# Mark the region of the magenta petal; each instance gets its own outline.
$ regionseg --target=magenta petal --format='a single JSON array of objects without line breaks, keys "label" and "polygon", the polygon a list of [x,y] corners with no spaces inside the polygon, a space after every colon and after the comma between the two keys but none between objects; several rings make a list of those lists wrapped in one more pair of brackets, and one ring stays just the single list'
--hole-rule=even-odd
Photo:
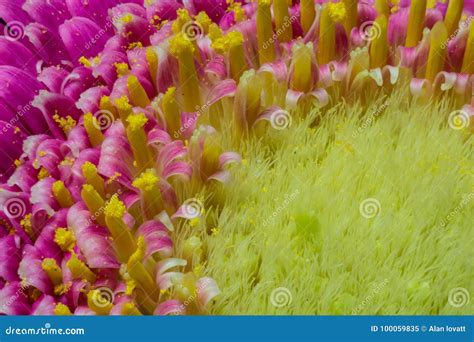
[{"label": "magenta petal", "polygon": [[0,178],[2,182],[6,182],[8,178],[15,170],[14,161],[19,158],[22,153],[22,142],[24,137],[20,134],[15,133],[12,125],[4,121],[0,121],[0,132],[4,133],[0,135],[0,142],[1,146],[8,146],[8,148],[2,148],[0,154]]},{"label": "magenta petal", "polygon": [[179,176],[185,180],[190,180],[192,175],[192,167],[186,162],[182,161],[179,161],[171,163],[164,168],[162,172],[162,176],[166,179],[167,179],[173,176]]},{"label": "magenta petal", "polygon": [[26,0],[22,8],[37,22],[43,25],[49,29],[55,32],[58,28],[65,20],[70,18],[70,14],[63,0]]},{"label": "magenta petal", "polygon": [[47,86],[50,91],[57,93],[61,93],[61,86],[63,81],[69,73],[65,69],[54,66],[48,67],[43,69],[38,76],[38,80],[42,82]]},{"label": "magenta petal", "polygon": [[29,191],[32,186],[37,182],[37,172],[34,168],[30,162],[21,165],[15,169],[15,170],[8,180],[8,184],[11,186],[16,185],[24,192]]},{"label": "magenta petal", "polygon": [[207,106],[210,106],[215,103],[221,99],[225,97],[230,97],[234,96],[237,89],[237,85],[235,81],[231,79],[227,79],[218,83],[214,88],[212,88],[208,96],[206,103]]},{"label": "magenta petal", "polygon": [[36,74],[36,64],[38,60],[38,56],[35,55],[21,43],[17,41],[12,41],[6,38],[0,37],[0,51],[6,51],[0,55],[0,65],[9,65],[28,72],[34,77]]},{"label": "magenta petal", "polygon": [[167,300],[167,301],[160,303],[158,307],[156,309],[154,313],[154,315],[184,315],[186,311],[185,312],[185,307],[180,301],[176,300]]},{"label": "magenta petal", "polygon": [[167,258],[171,256],[173,248],[173,244],[167,233],[168,231],[164,224],[157,220],[153,220],[145,222],[138,228],[137,235],[143,236],[145,240],[147,248],[145,259],[151,257],[157,252],[161,258]]},{"label": "magenta petal", "polygon": [[31,315],[54,315],[54,311],[56,306],[55,298],[49,295],[43,295],[33,304],[32,308]]},{"label": "magenta petal", "polygon": [[80,94],[88,89],[94,85],[95,80],[92,74],[92,70],[85,67],[81,66],[75,68],[63,81],[61,88],[61,93],[66,96],[69,97],[75,101],[79,98]]},{"label": "magenta petal", "polygon": [[44,26],[38,23],[32,23],[25,27],[25,34],[33,46],[37,49],[38,53],[42,60],[51,65],[57,65],[70,58],[69,54],[64,44],[56,31],[53,32]]},{"label": "magenta petal", "polygon": [[16,282],[7,283],[0,291],[0,314],[13,315],[27,315],[31,311],[26,294],[26,288],[21,287],[20,282]]},{"label": "magenta petal", "polygon": [[[111,243],[110,237],[106,228],[96,225],[91,217],[91,214],[82,203],[77,203],[69,209],[67,219],[68,225],[74,232],[78,246],[84,256],[89,267],[94,268],[118,268],[119,264],[114,253]],[[99,213],[92,213],[92,215],[96,215]]]},{"label": "magenta petal", "polygon": [[[111,34],[106,31],[103,35],[99,35],[101,28],[95,23],[88,18],[80,17],[75,17],[64,22],[59,28],[59,34],[67,49],[72,59],[73,63],[77,62],[81,56],[90,57],[94,57],[99,54],[103,48],[107,40]],[[85,48],[89,46],[91,47],[89,49]]]},{"label": "magenta petal", "polygon": [[175,20],[177,15],[176,12],[178,9],[184,7],[181,3],[175,0],[161,0],[159,1],[154,1],[149,5],[145,1],[146,13],[147,18],[150,22],[156,16],[162,20]]},{"label": "magenta petal", "polygon": [[66,217],[67,213],[67,209],[61,209],[48,221],[42,229],[34,245],[37,250],[41,253],[42,257],[49,258],[54,258],[59,264],[63,254],[61,250],[54,240],[55,232],[58,227],[67,227]]},{"label": "magenta petal", "polygon": [[18,247],[19,244],[15,235],[8,235],[0,238],[0,277],[9,282],[11,282],[18,279],[17,271],[20,260],[21,254],[20,256],[21,251]]},{"label": "magenta petal", "polygon": [[22,280],[29,285],[33,286],[39,290],[44,293],[52,293],[53,285],[51,281],[46,273],[42,268],[41,264],[42,264],[43,257],[41,253],[37,248],[30,245],[26,245],[23,252],[23,256],[19,266],[18,273]]},{"label": "magenta petal", "polygon": [[207,277],[199,279],[196,283],[196,286],[198,295],[198,299],[201,305],[205,306],[214,298],[221,293],[214,279]]}]

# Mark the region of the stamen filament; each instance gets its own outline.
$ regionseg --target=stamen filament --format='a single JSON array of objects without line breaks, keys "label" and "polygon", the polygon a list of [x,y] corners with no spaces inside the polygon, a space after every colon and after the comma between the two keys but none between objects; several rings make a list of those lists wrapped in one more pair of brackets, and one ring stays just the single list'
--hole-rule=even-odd
[{"label": "stamen filament", "polygon": [[406,47],[413,47],[417,46],[422,37],[423,29],[424,27],[425,15],[427,4],[427,0],[413,0],[411,3],[410,8],[408,26],[407,28]]},{"label": "stamen filament", "polygon": [[67,262],[66,265],[70,270],[74,279],[82,279],[87,281],[91,283],[93,283],[96,281],[96,277],[94,273],[88,268],[84,262],[78,259],[76,254],[72,252],[71,257]]},{"label": "stamen filament", "polygon": [[86,113],[84,116],[84,126],[86,130],[90,142],[93,147],[99,146],[103,141],[104,137],[100,129],[100,126],[97,120],[92,114],[93,113]]},{"label": "stamen filament", "polygon": [[343,23],[347,36],[350,36],[350,34],[353,28],[357,26],[358,20],[358,1],[356,0],[343,0],[344,6],[345,4],[346,15]]},{"label": "stamen filament", "polygon": [[145,90],[135,75],[130,75],[127,80],[127,86],[132,104],[139,107],[144,108],[150,103],[150,100]]},{"label": "stamen filament", "polygon": [[128,123],[127,120],[128,116],[132,113],[132,107],[129,102],[129,100],[127,96],[123,96],[115,100],[115,105],[118,111],[119,115],[120,118],[125,127],[126,127]]},{"label": "stamen filament", "polygon": [[137,250],[133,253],[128,261],[127,265],[127,269],[129,274],[136,283],[148,294],[153,297],[154,293],[158,294],[154,279],[151,274],[147,271],[145,267],[142,263],[146,250],[146,245],[143,236],[140,236],[137,241]]},{"label": "stamen filament", "polygon": [[123,304],[121,315],[128,315],[132,316],[133,315],[137,316],[138,315],[142,315],[142,313],[141,313],[133,302],[129,302],[131,303],[127,303]]},{"label": "stamen filament", "polygon": [[389,51],[388,51],[387,28],[388,23],[385,15],[381,14],[376,18],[375,24],[376,28],[370,28],[376,30],[380,29],[380,34],[376,34],[374,40],[370,44],[369,50],[370,56],[370,66],[372,69],[384,67],[387,63]]},{"label": "stamen filament", "polygon": [[318,64],[326,64],[333,60],[335,56],[335,52],[336,44],[335,24],[333,20],[330,15],[330,9],[328,5],[325,5],[322,10],[320,22],[319,42],[317,50]]},{"label": "stamen filament", "polygon": [[461,70],[462,73],[470,74],[474,74],[474,22],[473,20],[470,24],[470,26],[469,33],[463,60],[463,64]]},{"label": "stamen filament", "polygon": [[312,87],[312,62],[313,46],[311,42],[307,45],[303,44],[296,44],[293,48],[293,56],[294,70],[291,81],[291,88],[298,91],[305,92],[305,93],[310,91]]},{"label": "stamen filament", "polygon": [[464,0],[450,0],[448,6],[447,12],[446,13],[444,22],[447,30],[448,36],[452,35],[457,29],[459,24],[460,18],[461,18],[464,6]]},{"label": "stamen filament", "polygon": [[62,272],[55,259],[51,258],[44,258],[41,265],[42,268],[47,274],[54,286],[62,284]]},{"label": "stamen filament", "polygon": [[62,208],[67,208],[71,207],[74,203],[74,201],[71,194],[62,181],[58,180],[58,181],[54,182],[52,186],[52,189],[53,195],[58,203]]},{"label": "stamen filament", "polygon": [[100,110],[106,111],[112,113],[112,115],[115,117],[113,118],[118,118],[118,115],[116,110],[111,101],[109,96],[102,96],[100,100],[99,106]]},{"label": "stamen filament", "polygon": [[270,0],[258,0],[257,17],[257,31],[258,51],[259,61],[260,65],[274,61],[275,55],[273,40],[273,35],[272,20],[270,8]]},{"label": "stamen filament", "polygon": [[160,188],[159,190],[158,181],[159,179],[154,169],[149,169],[144,172],[137,178],[133,181],[132,185],[141,191],[142,199],[142,203],[143,209],[147,218],[152,219],[156,215],[160,213],[163,209]]},{"label": "stamen filament", "polygon": [[126,130],[128,139],[138,168],[140,170],[153,167],[153,162],[152,153],[150,149],[147,144],[148,140],[145,132],[144,127],[148,120],[143,112],[138,114],[131,114],[127,119],[128,125]]},{"label": "stamen filament", "polygon": [[86,161],[82,166],[82,173],[87,183],[88,184],[92,185],[95,189],[100,195],[100,196],[104,198],[105,196],[105,186],[104,181],[100,175],[98,173],[97,168],[95,165],[88,161]]},{"label": "stamen filament", "polygon": [[230,70],[232,78],[237,82],[239,81],[244,71],[248,69],[248,66],[246,61],[244,49],[243,44],[243,36],[240,32],[236,31],[232,31],[227,34],[227,36],[229,47],[229,58]]},{"label": "stamen filament", "polygon": [[123,217],[126,211],[125,205],[121,202],[116,194],[114,194],[106,205],[105,210],[105,217],[106,225],[113,238],[118,257],[121,262],[127,262],[135,250],[135,242],[129,228],[127,226],[123,220]]},{"label": "stamen filament", "polygon": [[433,82],[438,73],[444,69],[446,52],[446,48],[443,44],[448,40],[448,33],[446,27],[444,23],[440,21],[435,24],[431,32],[430,37],[430,48],[428,60],[426,70],[425,78]]},{"label": "stamen filament", "polygon": [[377,12],[379,16],[382,15],[383,15],[387,18],[389,18],[390,13],[390,9],[388,5],[388,0],[376,0],[375,3],[375,7]]},{"label": "stamen filament", "polygon": [[316,15],[315,3],[314,0],[301,0],[300,2],[301,14],[301,25],[304,33],[307,33],[310,29],[315,19]]},{"label": "stamen filament", "polygon": [[103,215],[103,210],[105,203],[103,199],[91,184],[84,184],[81,192],[81,196],[85,204],[95,221],[104,227],[106,225],[105,218],[104,213]]},{"label": "stamen filament", "polygon": [[290,18],[288,4],[288,0],[274,0],[273,7],[274,12],[276,29],[278,40],[281,42],[286,42],[290,41],[293,37],[293,32],[291,23]]},{"label": "stamen filament", "polygon": [[158,56],[155,51],[153,47],[148,47],[146,50],[146,58],[148,65],[149,70],[153,83],[153,84],[156,88],[157,83],[156,83],[158,67]]},{"label": "stamen filament", "polygon": [[180,113],[178,104],[176,100],[176,88],[171,86],[163,96],[162,101],[162,106],[165,120],[168,132],[170,133],[172,137],[180,133],[181,124]]}]

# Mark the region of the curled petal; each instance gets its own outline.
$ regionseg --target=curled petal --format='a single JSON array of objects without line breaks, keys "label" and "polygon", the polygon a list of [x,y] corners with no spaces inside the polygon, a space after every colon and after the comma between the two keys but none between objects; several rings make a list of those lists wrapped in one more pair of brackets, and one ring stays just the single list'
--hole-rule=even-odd
[{"label": "curled petal", "polygon": [[168,300],[164,302],[159,304],[154,313],[154,315],[184,315],[185,313],[185,307],[180,301],[176,300]]},{"label": "curled petal", "polygon": [[207,306],[210,301],[218,295],[220,294],[220,291],[214,279],[207,277],[203,278],[201,278],[196,282],[196,286],[198,294],[198,299],[201,305],[203,306]]}]

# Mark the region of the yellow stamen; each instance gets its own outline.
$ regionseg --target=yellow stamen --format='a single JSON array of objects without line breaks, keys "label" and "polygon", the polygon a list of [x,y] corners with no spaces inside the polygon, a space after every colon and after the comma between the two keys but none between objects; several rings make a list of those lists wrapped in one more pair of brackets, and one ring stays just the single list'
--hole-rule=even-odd
[{"label": "yellow stamen", "polygon": [[470,22],[470,26],[468,38],[464,55],[463,63],[461,71],[463,73],[470,74],[474,74],[474,21]]},{"label": "yellow stamen", "polygon": [[129,258],[135,251],[135,242],[129,228],[122,219],[126,211],[126,207],[120,200],[115,193],[107,203],[105,209],[105,217],[106,225],[114,240],[116,250],[120,261],[123,262],[127,262]]},{"label": "yellow stamen", "polygon": [[274,61],[275,57],[274,45],[273,40],[273,35],[272,20],[270,8],[270,0],[258,0],[257,17],[257,31],[258,49],[258,53],[260,65]]},{"label": "yellow stamen", "polygon": [[199,85],[197,74],[195,67],[194,58],[193,54],[195,49],[192,43],[184,34],[180,33],[170,40],[170,52],[178,59],[179,65],[179,90],[182,96],[184,103],[184,111],[192,112],[199,108],[201,104]]},{"label": "yellow stamen", "polygon": [[167,128],[168,131],[171,135],[173,137],[180,134],[180,130],[181,124],[179,107],[176,98],[176,87],[170,87],[164,95],[162,99],[162,107]]},{"label": "yellow stamen", "polygon": [[155,282],[152,276],[146,269],[142,262],[146,252],[146,244],[143,236],[139,236],[137,243],[137,247],[136,251],[132,254],[127,264],[127,269],[129,274],[135,281],[147,294],[152,295],[153,293],[157,293],[156,288]]},{"label": "yellow stamen", "polygon": [[315,19],[316,15],[315,3],[314,0],[302,0],[300,1],[301,13],[301,25],[304,33],[307,33],[310,29]]},{"label": "yellow stamen", "polygon": [[150,103],[150,100],[145,90],[135,75],[130,75],[127,80],[127,86],[129,93],[131,102],[136,106],[144,108]]},{"label": "yellow stamen", "polygon": [[31,221],[32,214],[26,214],[22,219],[20,222],[20,224],[27,234],[32,238],[34,237],[34,233],[33,228]]},{"label": "yellow stamen", "polygon": [[71,194],[62,181],[58,180],[58,181],[54,182],[52,186],[52,189],[53,195],[58,203],[62,208],[67,208],[71,207],[74,203],[74,201]]},{"label": "yellow stamen", "polygon": [[459,23],[463,10],[464,4],[464,0],[450,0],[449,3],[444,22],[446,26],[447,30],[448,36],[452,35],[458,28]]},{"label": "yellow stamen", "polygon": [[99,146],[103,141],[104,137],[100,129],[100,125],[97,120],[92,114],[93,113],[86,113],[84,116],[84,126],[86,130],[90,142],[93,147]]},{"label": "yellow stamen", "polygon": [[75,245],[76,241],[73,231],[70,230],[66,228],[57,228],[55,232],[54,242],[61,248],[61,250],[65,252],[72,251]]},{"label": "yellow stamen", "polygon": [[156,82],[158,67],[158,56],[153,47],[147,47],[146,50],[146,58],[151,77],[153,81],[153,83],[156,87]]},{"label": "yellow stamen", "polygon": [[212,21],[209,17],[206,12],[202,11],[201,11],[195,16],[195,20],[198,25],[203,29],[203,32],[201,33],[207,34]]},{"label": "yellow stamen", "polygon": [[356,0],[343,0],[343,1],[345,8],[346,13],[344,21],[344,27],[346,31],[346,34],[349,36],[353,28],[357,26],[358,20],[358,1]]},{"label": "yellow stamen", "polygon": [[81,56],[78,61],[84,66],[87,67],[91,67],[91,63],[90,62],[85,56]]},{"label": "yellow stamen", "polygon": [[154,169],[149,169],[144,172],[137,178],[133,181],[132,185],[141,191],[143,207],[147,218],[152,218],[163,210],[163,207],[161,201],[161,195],[160,190],[158,184],[159,179]]},{"label": "yellow stamen", "polygon": [[127,63],[115,63],[114,65],[116,69],[117,74],[119,77],[122,76],[127,75],[129,72],[130,71]]},{"label": "yellow stamen", "polygon": [[412,0],[410,7],[409,18],[407,30],[406,45],[408,47],[413,47],[417,46],[419,41],[421,40],[424,26],[426,8],[427,6],[427,0]]},{"label": "yellow stamen", "polygon": [[380,30],[379,34],[374,33],[375,40],[371,41],[369,49],[370,55],[370,66],[372,69],[384,67],[387,64],[388,56],[387,25],[387,18],[382,14],[377,17],[374,26],[376,27],[372,27],[371,30]]},{"label": "yellow stamen", "polygon": [[273,4],[273,8],[275,19],[276,30],[278,39],[281,42],[286,42],[290,41],[293,37],[292,22],[291,24],[288,5],[288,0],[274,0]]},{"label": "yellow stamen", "polygon": [[115,100],[115,105],[117,109],[122,122],[126,127],[127,125],[127,120],[128,116],[132,113],[132,107],[129,102],[129,100],[127,96],[123,96],[118,99]]},{"label": "yellow stamen", "polygon": [[243,44],[244,39],[242,34],[238,31],[232,31],[227,34],[227,38],[229,49],[229,60],[231,76],[236,81],[238,82],[244,71],[248,69]]},{"label": "yellow stamen", "polygon": [[57,303],[54,309],[54,315],[62,316],[71,315],[72,315],[71,311],[70,311],[69,307],[62,303]]},{"label": "yellow stamen", "polygon": [[298,91],[305,92],[309,92],[312,88],[312,67],[313,51],[313,47],[312,42],[306,45],[302,43],[294,44],[293,51],[293,56],[294,70],[291,81],[291,88]]},{"label": "yellow stamen", "polygon": [[123,304],[121,314],[124,315],[142,315],[134,303],[130,302],[131,303],[127,303]]},{"label": "yellow stamen", "polygon": [[223,35],[222,31],[218,25],[214,23],[212,23],[209,28],[209,32],[208,34],[209,38],[212,42],[218,39],[223,37]]},{"label": "yellow stamen", "polygon": [[127,136],[130,143],[135,160],[137,164],[138,169],[143,170],[143,169],[153,167],[153,162],[152,153],[150,149],[147,144],[148,140],[145,132],[144,127],[148,120],[143,112],[138,114],[132,114],[128,116],[127,120],[128,124],[127,130]]},{"label": "yellow stamen", "polygon": [[113,118],[118,118],[118,115],[116,110],[111,101],[109,96],[102,96],[100,100],[99,106],[101,110],[107,111],[111,113],[115,117]]},{"label": "yellow stamen", "polygon": [[222,150],[221,137],[219,133],[216,132],[206,138],[203,149],[202,155],[202,159],[201,172],[206,179],[216,172],[219,167],[219,158],[223,151]]},{"label": "yellow stamen", "polygon": [[377,12],[379,16],[382,15],[383,15],[387,18],[389,18],[390,13],[390,9],[388,4],[388,0],[376,0],[375,3],[375,7]]},{"label": "yellow stamen", "polygon": [[62,273],[61,269],[56,262],[56,260],[52,258],[44,258],[41,265],[42,268],[47,274],[54,286],[62,284]]},{"label": "yellow stamen", "polygon": [[112,304],[108,299],[108,298],[103,297],[101,291],[97,289],[96,289],[89,291],[87,295],[87,301],[88,307],[99,315],[108,315],[111,310],[113,306],[113,302]]},{"label": "yellow stamen", "polygon": [[[249,129],[253,124],[260,113],[261,105],[262,82],[259,76],[255,72],[255,71],[251,69],[244,72],[240,80],[236,94],[234,113],[236,124],[243,129]],[[240,103],[244,104],[244,108],[241,108],[237,105]],[[241,113],[242,109],[244,113]]]},{"label": "yellow stamen", "polygon": [[103,209],[105,203],[103,199],[93,186],[89,184],[84,184],[81,193],[81,197],[86,205],[94,220],[101,225],[105,226],[105,217],[103,213]]},{"label": "yellow stamen", "polygon": [[67,134],[76,126],[77,122],[71,116],[61,117],[57,114],[53,114],[53,119],[59,126],[63,131],[66,135]]},{"label": "yellow stamen", "polygon": [[319,64],[326,64],[334,59],[335,55],[336,41],[335,43],[336,36],[335,27],[335,23],[332,18],[330,14],[331,10],[328,3],[322,10],[320,21],[319,43],[317,50],[317,55]]},{"label": "yellow stamen", "polygon": [[93,186],[99,194],[103,197],[105,196],[105,188],[104,181],[100,175],[98,173],[97,166],[88,161],[85,161],[81,168],[83,176],[86,180],[87,184],[89,184]]},{"label": "yellow stamen", "polygon": [[439,20],[434,26],[431,32],[430,37],[430,50],[428,60],[426,67],[426,73],[425,78],[433,82],[439,72],[440,72],[444,69],[446,52],[445,42],[448,40],[448,33],[445,24]]},{"label": "yellow stamen", "polygon": [[67,261],[66,265],[70,270],[74,279],[80,279],[85,280],[91,283],[95,282],[96,278],[95,274],[88,268],[84,262],[78,259],[76,254],[72,252],[71,258]]}]

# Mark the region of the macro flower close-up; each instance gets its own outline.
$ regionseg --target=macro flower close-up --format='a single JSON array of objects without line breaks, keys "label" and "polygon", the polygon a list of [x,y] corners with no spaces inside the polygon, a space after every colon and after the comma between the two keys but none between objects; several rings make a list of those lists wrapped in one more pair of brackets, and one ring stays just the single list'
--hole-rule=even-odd
[{"label": "macro flower close-up", "polygon": [[474,311],[474,229],[474,1],[470,0],[27,0],[0,0],[0,315],[472,315]]}]

